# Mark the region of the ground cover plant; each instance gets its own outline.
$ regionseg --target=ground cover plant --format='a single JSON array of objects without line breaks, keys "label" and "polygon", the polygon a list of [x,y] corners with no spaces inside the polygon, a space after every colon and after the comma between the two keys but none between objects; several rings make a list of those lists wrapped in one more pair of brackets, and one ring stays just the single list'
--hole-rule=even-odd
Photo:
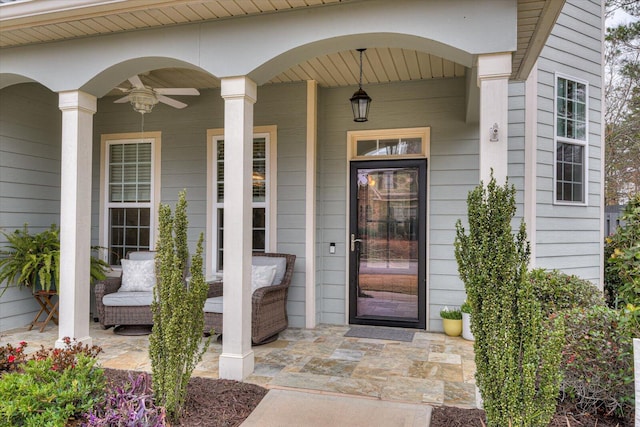
[{"label": "ground cover plant", "polygon": [[[152,379],[148,373],[111,369],[100,369],[95,363],[100,347],[84,347],[66,338],[68,349],[43,348],[29,355],[25,355],[26,341],[15,345],[0,346],[0,422],[0,426],[60,427],[65,426],[168,426],[164,408],[156,405],[151,392]],[[212,427],[227,427],[240,425],[256,407],[268,390],[260,386],[228,380],[194,377],[189,380],[184,409],[180,417],[171,426],[184,426],[204,425]],[[30,381],[30,387],[15,388],[15,384]],[[41,380],[47,384],[33,384],[32,378]]]},{"label": "ground cover plant", "polygon": [[153,427],[164,426],[166,422],[165,409],[154,404],[151,386],[151,378],[147,373],[133,374],[128,372],[128,379],[110,383],[104,399],[96,404],[85,416],[86,422],[85,427],[102,427],[132,425]]}]

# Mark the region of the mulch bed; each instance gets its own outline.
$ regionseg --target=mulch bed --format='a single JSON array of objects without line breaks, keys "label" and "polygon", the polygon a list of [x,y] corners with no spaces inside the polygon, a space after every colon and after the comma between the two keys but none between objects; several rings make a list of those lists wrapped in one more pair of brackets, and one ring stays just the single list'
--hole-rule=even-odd
[{"label": "mulch bed", "polygon": [[[267,390],[257,385],[228,380],[197,377],[192,377],[187,387],[187,396],[185,411],[178,424],[172,424],[172,426],[193,426],[230,427],[240,425],[255,408],[266,394]],[[122,384],[129,380],[129,372],[135,377],[141,373],[121,370],[111,369],[104,369],[107,381],[117,384]]]},{"label": "mulch bed", "polygon": [[[266,389],[256,385],[234,381],[208,378],[192,377],[188,385],[185,412],[178,423],[173,425],[186,427],[197,426],[226,427],[239,426],[252,412],[267,393]],[[580,414],[572,412],[574,408],[567,404],[559,404],[556,413],[548,427],[632,427],[634,422],[603,415],[595,417],[591,414]],[[477,409],[468,409],[442,406],[433,408],[430,427],[486,427],[485,411]],[[122,384],[128,380],[130,371],[134,378],[141,372],[110,369],[104,369],[107,381],[117,384]]]},{"label": "mulch bed", "polygon": [[[582,414],[572,413],[569,405],[565,405],[559,404],[549,427],[632,427],[634,422],[622,420],[614,417],[609,417],[602,415],[595,417],[591,414]],[[479,409],[467,409],[452,407],[437,407],[433,409],[430,427],[486,427],[486,420],[484,411]]]}]

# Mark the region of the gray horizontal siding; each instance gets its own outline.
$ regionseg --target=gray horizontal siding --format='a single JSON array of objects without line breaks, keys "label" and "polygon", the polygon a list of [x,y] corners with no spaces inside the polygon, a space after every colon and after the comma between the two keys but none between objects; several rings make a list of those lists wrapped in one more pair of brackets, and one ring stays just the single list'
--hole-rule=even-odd
[{"label": "gray horizontal siding", "polygon": [[[602,134],[601,111],[603,107],[601,97],[602,78],[601,73],[601,5],[599,0],[568,0],[550,36],[538,62],[538,96],[537,195],[537,266],[552,269],[559,269],[599,283],[601,265],[600,252],[602,241],[600,233],[600,210],[602,201],[600,172],[601,168],[601,144]],[[554,88],[555,71],[588,82],[589,103],[588,170],[587,177],[588,185],[587,206],[572,206],[553,204],[555,153],[553,119],[555,99]]]},{"label": "gray horizontal siding", "polygon": [[[277,125],[277,180],[278,184],[277,219],[277,251],[291,253],[297,256],[288,302],[289,323],[295,327],[303,327],[305,323],[304,234],[305,195],[306,119],[305,84],[290,84],[258,87],[258,98],[254,108],[254,126]],[[202,90],[200,96],[187,99],[189,107],[183,110],[177,110],[162,104],[156,105],[152,113],[145,115],[144,132],[160,131],[162,136],[161,169],[161,202],[174,206],[180,190],[187,189],[189,228],[188,232],[189,246],[193,252],[199,233],[206,233],[207,173],[207,129],[224,127],[224,103],[219,90]],[[99,148],[101,134],[140,132],[140,115],[134,112],[128,104],[113,104],[114,97],[99,100],[99,107],[94,120],[94,128],[93,225],[93,236],[97,239],[98,232]]]},{"label": "gray horizontal siding", "polygon": [[[59,225],[60,200],[61,136],[61,113],[58,108],[58,96],[40,85],[30,83],[8,87],[0,91],[0,184],[0,230],[8,232],[21,228],[27,223],[31,232],[42,231],[54,223]],[[28,289],[10,287],[0,299],[0,332],[6,330],[24,326],[32,320],[39,308]],[[5,243],[0,235],[0,246]]]},{"label": "gray horizontal siding", "polygon": [[[373,101],[368,123],[354,124],[347,100],[353,92],[353,88],[320,89],[318,163],[320,184],[318,194],[319,257],[321,264],[322,297],[320,301],[321,321],[327,323],[344,323],[348,315],[345,311],[345,297],[347,290],[345,261],[348,249],[345,244],[347,198],[345,187],[347,179],[346,134],[347,130],[401,128],[431,126],[431,138],[428,191],[430,213],[431,257],[429,261],[430,313],[427,328],[441,330],[439,310],[442,303],[460,305],[464,298],[464,288],[458,277],[453,251],[456,219],[466,215],[466,195],[478,182],[478,158],[477,125],[464,123],[465,99],[464,79],[442,80],[366,86]],[[336,242],[336,255],[327,254],[330,242]]]}]

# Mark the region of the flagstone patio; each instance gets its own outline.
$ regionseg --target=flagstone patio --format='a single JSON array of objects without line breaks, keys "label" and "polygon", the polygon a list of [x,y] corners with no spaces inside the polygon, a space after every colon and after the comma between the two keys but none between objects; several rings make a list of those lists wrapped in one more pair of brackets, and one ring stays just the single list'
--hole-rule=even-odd
[{"label": "flagstone patio", "polygon": [[[321,325],[315,329],[289,329],[281,333],[278,340],[266,345],[254,347],[255,357],[255,372],[245,380],[269,388],[314,390],[318,392],[345,394],[391,401],[465,407],[476,407],[475,370],[473,343],[458,337],[452,338],[439,333],[416,332],[411,342],[343,337],[349,326]],[[148,336],[127,336],[115,335],[112,329],[103,331],[97,323],[91,323],[91,335],[95,344],[103,348],[99,358],[103,367],[132,370],[151,371],[148,355]],[[57,338],[57,326],[49,326],[41,333],[23,328],[0,333],[0,346],[9,343],[15,344],[23,340],[28,343],[27,352],[34,352],[42,346],[51,347]],[[222,345],[214,340],[194,372],[196,376],[218,378],[218,358],[222,350]]]}]

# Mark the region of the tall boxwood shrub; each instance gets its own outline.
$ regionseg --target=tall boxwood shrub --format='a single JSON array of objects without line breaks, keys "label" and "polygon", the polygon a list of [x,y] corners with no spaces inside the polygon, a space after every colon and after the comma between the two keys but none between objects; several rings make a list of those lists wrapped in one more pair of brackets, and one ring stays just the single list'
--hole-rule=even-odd
[{"label": "tall boxwood shrub", "polygon": [[492,426],[547,426],[554,413],[560,382],[559,368],[563,332],[561,322],[549,328],[550,319],[545,319],[532,282],[526,279],[530,251],[523,221],[517,234],[512,234],[511,221],[515,214],[515,187],[507,185],[498,186],[493,175],[486,189],[482,184],[467,195],[469,235],[465,231],[460,220],[456,224],[455,254],[461,279],[464,283],[472,312],[477,385],[483,398],[488,424]]},{"label": "tall boxwood shrub", "polygon": [[196,252],[191,261],[189,282],[185,281],[189,254],[187,246],[187,237],[186,192],[181,191],[173,218],[169,205],[161,205],[159,210],[160,236],[157,246],[156,267],[158,274],[157,284],[154,290],[154,298],[151,308],[153,313],[154,325],[149,344],[149,352],[152,366],[153,388],[156,403],[165,407],[167,416],[172,419],[177,419],[180,415],[185,402],[187,384],[195,367],[208,347],[210,340],[203,341],[204,320],[203,307],[207,296],[208,288],[202,272],[203,262],[203,238],[202,233],[197,244]]}]

